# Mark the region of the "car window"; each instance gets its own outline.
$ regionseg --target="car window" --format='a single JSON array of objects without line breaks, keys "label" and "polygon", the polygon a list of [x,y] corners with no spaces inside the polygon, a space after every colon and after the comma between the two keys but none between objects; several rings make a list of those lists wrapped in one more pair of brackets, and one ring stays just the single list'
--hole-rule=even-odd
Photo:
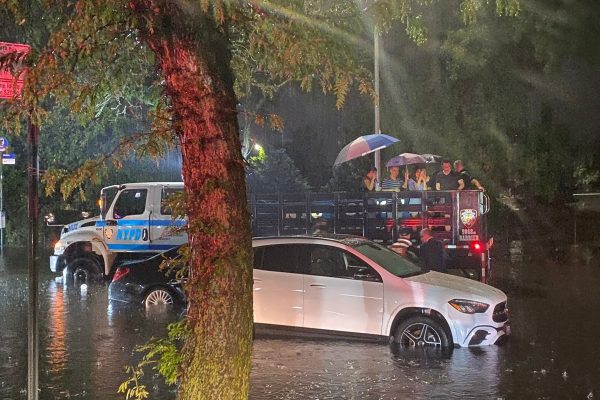
[{"label": "car window", "polygon": [[120,219],[132,215],[138,215],[143,214],[146,208],[147,189],[125,189],[120,193],[113,210],[113,219]]},{"label": "car window", "polygon": [[344,259],[341,251],[334,248],[323,246],[311,246],[310,251],[310,262],[307,274],[311,275],[332,277],[346,274],[345,270]]},{"label": "car window", "polygon": [[254,268],[263,270],[279,272],[294,273],[299,273],[298,262],[298,253],[297,246],[293,245],[274,245],[270,246],[265,246],[255,249]]},{"label": "car window", "polygon": [[423,269],[405,257],[403,257],[392,251],[376,243],[370,242],[362,242],[352,247],[353,248],[391,273],[400,277],[405,277],[419,274],[425,272]]},{"label": "car window", "polygon": [[346,260],[347,276],[343,276],[351,279],[358,280],[371,281],[382,282],[381,276],[371,267],[364,262],[348,252],[344,252],[344,256]]},{"label": "car window", "polygon": [[382,281],[378,273],[365,263],[353,255],[341,249],[325,246],[311,246],[310,251],[310,265],[306,273],[311,275],[350,279],[377,281]]},{"label": "car window", "polygon": [[263,247],[258,247],[253,249],[254,256],[253,259],[253,268],[256,269],[261,269],[263,252]]}]

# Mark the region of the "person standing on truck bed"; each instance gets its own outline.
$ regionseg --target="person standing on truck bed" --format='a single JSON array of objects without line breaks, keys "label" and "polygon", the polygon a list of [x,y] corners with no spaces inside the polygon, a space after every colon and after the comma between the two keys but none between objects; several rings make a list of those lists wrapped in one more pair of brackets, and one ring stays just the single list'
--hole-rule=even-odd
[{"label": "person standing on truck bed", "polygon": [[454,168],[457,173],[461,176],[463,180],[465,185],[464,190],[478,190],[485,191],[485,190],[478,180],[470,175],[468,171],[466,170],[462,161],[460,160],[454,160]]},{"label": "person standing on truck bed", "polygon": [[465,185],[464,181],[460,175],[456,172],[452,170],[452,166],[450,160],[444,159],[442,162],[442,169],[436,176],[435,182],[436,190],[462,190]]},{"label": "person standing on truck bed", "polygon": [[444,246],[442,242],[432,237],[430,228],[425,228],[420,231],[421,244],[419,251],[419,255],[424,266],[428,269],[444,273],[447,272],[445,261]]},{"label": "person standing on truck bed", "polygon": [[410,177],[407,170],[406,170],[405,174],[405,178],[403,186],[404,189],[407,189],[413,191],[418,190],[422,191],[431,189],[428,187],[429,177],[427,176],[427,172],[425,168],[417,168],[415,171],[415,177],[413,178]]},{"label": "person standing on truck bed", "polygon": [[403,181],[400,177],[400,167],[396,166],[391,166],[389,170],[390,177],[384,179],[381,185],[381,189],[384,191],[399,191],[402,189]]},{"label": "person standing on truck bed", "polygon": [[373,191],[376,189],[377,181],[377,168],[373,167],[370,168],[370,169],[363,179],[363,190],[368,191]]}]

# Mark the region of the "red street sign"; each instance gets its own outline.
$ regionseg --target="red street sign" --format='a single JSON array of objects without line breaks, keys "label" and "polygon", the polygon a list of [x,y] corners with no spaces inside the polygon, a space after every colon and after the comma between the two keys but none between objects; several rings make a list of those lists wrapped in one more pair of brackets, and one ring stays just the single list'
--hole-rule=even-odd
[{"label": "red street sign", "polygon": [[[11,73],[7,70],[0,69],[0,98],[8,99],[19,98],[22,90],[24,79],[24,75],[25,71],[21,72],[19,76],[16,80]],[[20,54],[22,58],[26,57],[30,50],[30,45],[2,42],[0,42],[0,56],[12,52],[16,52]]]},{"label": "red street sign", "polygon": [[11,77],[7,79],[0,77],[0,99],[11,99],[14,97],[19,98],[22,90],[23,85],[23,81],[24,80],[20,79],[16,81]]}]

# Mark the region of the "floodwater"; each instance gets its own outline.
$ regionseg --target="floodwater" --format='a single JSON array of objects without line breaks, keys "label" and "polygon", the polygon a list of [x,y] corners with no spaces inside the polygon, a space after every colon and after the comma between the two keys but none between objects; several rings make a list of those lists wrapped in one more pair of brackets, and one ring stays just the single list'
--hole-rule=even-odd
[{"label": "floodwater", "polygon": [[[506,345],[469,349],[456,349],[448,355],[435,351],[399,351],[381,343],[257,336],[254,344],[250,399],[580,399],[600,399],[600,264],[596,258],[579,261],[558,261],[546,256],[542,248],[536,251],[526,250],[522,261],[496,260],[495,285],[508,293],[513,335]],[[40,399],[122,399],[116,392],[119,385],[125,379],[124,366],[135,364],[139,357],[132,349],[154,336],[165,335],[167,323],[177,319],[177,313],[148,313],[141,307],[112,305],[107,301],[107,285],[90,286],[86,291],[62,285],[47,269],[45,259],[40,259]],[[0,399],[27,399],[27,289],[25,257],[23,252],[13,251],[6,254],[0,261]],[[144,378],[152,399],[175,399],[174,389],[166,387],[157,378],[148,373]]]}]

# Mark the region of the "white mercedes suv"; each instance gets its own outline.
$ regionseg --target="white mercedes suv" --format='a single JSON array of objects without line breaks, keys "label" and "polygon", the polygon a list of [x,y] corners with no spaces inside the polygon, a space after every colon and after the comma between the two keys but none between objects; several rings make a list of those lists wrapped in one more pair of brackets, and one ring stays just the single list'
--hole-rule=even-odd
[{"label": "white mercedes suv", "polygon": [[254,255],[254,319],[258,327],[295,328],[302,330],[348,335],[354,334],[386,337],[403,346],[433,346],[440,347],[489,345],[496,343],[511,332],[508,320],[507,297],[502,291],[482,283],[451,275],[425,270],[384,247],[364,238],[334,235],[257,238],[253,239]]}]

